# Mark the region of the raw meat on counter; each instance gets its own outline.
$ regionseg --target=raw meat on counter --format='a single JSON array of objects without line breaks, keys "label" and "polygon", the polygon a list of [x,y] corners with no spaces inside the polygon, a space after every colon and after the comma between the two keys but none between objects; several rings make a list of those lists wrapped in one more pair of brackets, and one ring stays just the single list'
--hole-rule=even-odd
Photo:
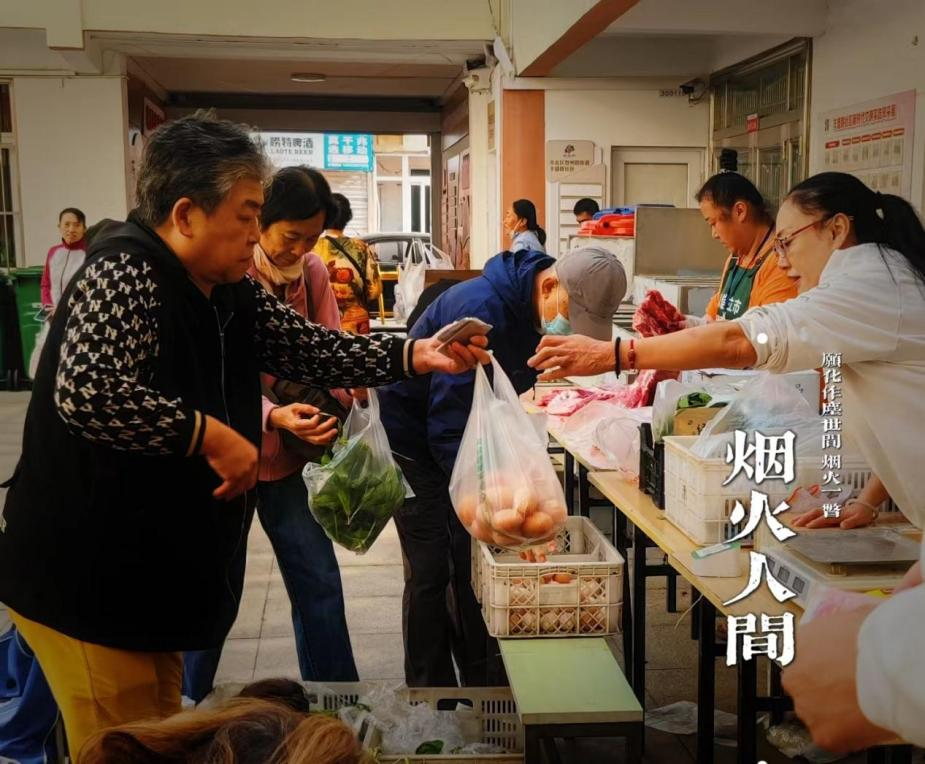
[{"label": "raw meat on counter", "polygon": [[664,380],[677,379],[678,372],[657,370],[643,370],[638,376],[634,383],[615,392],[613,400],[627,408],[638,408],[652,405],[658,383]]},{"label": "raw meat on counter", "polygon": [[594,400],[611,400],[618,394],[616,390],[600,388],[569,388],[548,393],[535,404],[541,408],[545,408],[548,414],[552,416],[570,416]]},{"label": "raw meat on counter", "polygon": [[683,328],[685,318],[676,307],[666,300],[658,290],[650,290],[635,311],[632,324],[633,329],[643,337],[658,336],[675,332]]}]

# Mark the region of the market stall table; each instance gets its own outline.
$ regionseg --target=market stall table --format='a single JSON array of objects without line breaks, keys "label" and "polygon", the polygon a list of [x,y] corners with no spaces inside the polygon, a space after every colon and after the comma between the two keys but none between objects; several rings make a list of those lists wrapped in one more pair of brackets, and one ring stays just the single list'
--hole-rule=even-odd
[{"label": "market stall table", "polygon": [[[633,689],[644,709],[645,705],[645,580],[652,572],[646,570],[645,551],[650,541],[665,552],[670,566],[684,577],[700,596],[697,603],[698,673],[698,709],[713,709],[715,694],[715,620],[717,612],[727,616],[740,616],[752,613],[762,613],[773,616],[791,613],[798,617],[803,610],[793,602],[779,603],[764,586],[743,600],[731,605],[723,604],[744,591],[748,578],[746,574],[734,577],[701,577],[687,567],[691,552],[700,547],[667,519],[664,512],[634,485],[614,473],[592,473],[589,479],[615,507],[615,513],[633,524],[632,643],[633,648],[631,677]],[[779,672],[772,671],[772,695],[760,698],[757,693],[757,666],[755,661],[738,661],[738,762],[753,764],[757,759],[757,716],[760,711],[780,712],[791,705],[779,688]],[[697,761],[705,763],[714,760],[714,735],[712,714],[700,713],[698,717]],[[905,761],[912,755],[906,746],[893,749],[871,749],[868,761]]]}]

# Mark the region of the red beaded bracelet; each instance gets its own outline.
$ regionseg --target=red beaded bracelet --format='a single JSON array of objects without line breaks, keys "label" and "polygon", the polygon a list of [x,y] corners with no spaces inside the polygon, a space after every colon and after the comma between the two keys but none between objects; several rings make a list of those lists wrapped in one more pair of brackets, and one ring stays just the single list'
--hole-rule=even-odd
[{"label": "red beaded bracelet", "polygon": [[636,362],[635,339],[631,339],[629,342],[627,364],[629,370],[633,371],[637,371]]}]

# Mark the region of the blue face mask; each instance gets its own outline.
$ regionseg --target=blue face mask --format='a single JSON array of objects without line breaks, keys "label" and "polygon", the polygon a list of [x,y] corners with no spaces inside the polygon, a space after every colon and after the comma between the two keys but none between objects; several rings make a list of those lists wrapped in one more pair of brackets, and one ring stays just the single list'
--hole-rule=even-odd
[{"label": "blue face mask", "polygon": [[573,330],[568,319],[563,316],[559,311],[559,292],[557,287],[556,294],[556,315],[551,321],[547,321],[545,317],[541,317],[541,326],[543,334],[550,335],[566,336],[572,334]]}]

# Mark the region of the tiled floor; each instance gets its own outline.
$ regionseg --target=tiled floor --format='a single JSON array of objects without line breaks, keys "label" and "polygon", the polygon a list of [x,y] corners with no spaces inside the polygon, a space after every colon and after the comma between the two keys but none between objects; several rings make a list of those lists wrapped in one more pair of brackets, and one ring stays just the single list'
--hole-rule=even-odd
[{"label": "tiled floor", "polygon": [[[395,528],[390,524],[372,550],[363,557],[338,549],[347,605],[347,616],[359,672],[363,680],[402,680],[401,595],[403,585],[400,549]],[[287,596],[268,539],[256,522],[249,537],[246,581],[239,616],[226,643],[218,672],[218,681],[248,681],[269,676],[299,676]],[[696,646],[690,639],[689,590],[679,586],[679,613],[666,613],[664,582],[650,578],[647,613],[648,631],[647,703],[650,710],[680,700],[696,700]],[[10,475],[19,454],[22,424],[29,395],[0,392],[0,476]],[[646,763],[681,764],[694,761],[695,738],[646,730]],[[578,741],[561,748],[566,763],[625,762],[621,740]],[[717,663],[717,708],[735,713],[735,673]],[[759,756],[769,764],[790,761],[764,744]],[[716,762],[734,762],[735,749],[716,747]],[[8,625],[7,614],[0,604],[0,634]],[[615,647],[619,654],[619,638]]]},{"label": "tiled floor", "polygon": [[[217,681],[247,681],[273,676],[299,676],[289,601],[268,539],[257,521],[250,534],[245,587],[238,618],[227,641],[218,670]],[[345,591],[347,618],[359,673],[363,679],[402,680],[401,597],[403,581],[398,538],[394,526],[390,524],[368,555],[360,556],[337,548]]]}]

